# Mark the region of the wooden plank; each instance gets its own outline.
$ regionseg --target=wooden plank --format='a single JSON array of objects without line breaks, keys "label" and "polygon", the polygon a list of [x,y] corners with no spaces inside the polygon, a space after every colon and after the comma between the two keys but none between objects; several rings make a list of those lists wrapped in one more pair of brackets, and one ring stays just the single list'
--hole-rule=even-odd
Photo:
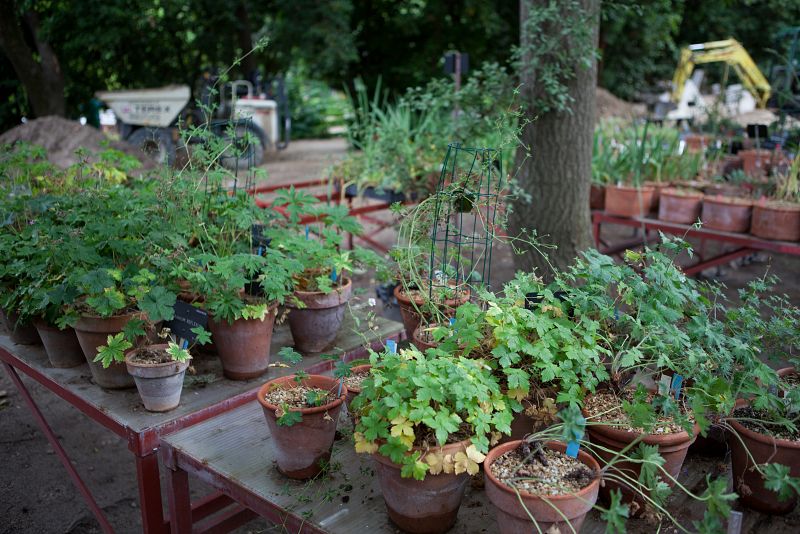
[{"label": "wooden plank", "polygon": [[[223,378],[220,361],[215,356],[195,358],[192,365],[196,371],[195,376],[187,373],[180,404],[175,410],[161,414],[147,412],[142,405],[136,389],[110,391],[102,389],[91,382],[91,375],[87,364],[70,369],[52,368],[42,346],[14,345],[8,336],[4,335],[0,338],[0,346],[49,379],[82,399],[121,425],[136,433],[164,426],[210,406],[221,403],[235,396],[255,390],[266,381],[272,378],[292,373],[296,368],[273,367],[261,377],[246,381],[234,381]],[[354,351],[368,342],[381,341],[402,331],[400,323],[377,317],[369,325],[363,315],[358,321],[348,312],[339,334],[326,354],[345,354]],[[292,345],[292,338],[287,323],[275,327],[271,346],[272,362],[276,361],[276,354],[283,347]],[[297,368],[308,368],[323,362],[321,355],[308,355]]]}]

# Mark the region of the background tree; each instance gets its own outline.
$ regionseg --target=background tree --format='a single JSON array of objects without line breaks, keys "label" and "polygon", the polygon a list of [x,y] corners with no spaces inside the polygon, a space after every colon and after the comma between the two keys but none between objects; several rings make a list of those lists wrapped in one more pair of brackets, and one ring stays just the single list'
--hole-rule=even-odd
[{"label": "background tree", "polygon": [[[599,18],[599,0],[520,0],[521,39],[517,60],[528,121],[522,132],[522,146],[517,150],[516,163],[518,185],[531,197],[515,200],[510,218],[511,228],[518,234],[533,229],[543,242],[556,245],[558,249],[549,251],[550,263],[558,269],[570,265],[577,254],[591,246],[589,197],[595,106],[597,33]],[[539,253],[515,256],[516,268],[530,271],[533,267],[546,278],[551,274],[546,261]]]}]

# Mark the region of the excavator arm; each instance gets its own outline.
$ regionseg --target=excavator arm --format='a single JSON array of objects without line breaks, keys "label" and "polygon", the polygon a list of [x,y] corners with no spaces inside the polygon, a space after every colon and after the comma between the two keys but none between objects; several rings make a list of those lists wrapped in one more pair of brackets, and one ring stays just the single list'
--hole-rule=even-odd
[{"label": "excavator arm", "polygon": [[755,98],[759,108],[765,108],[771,93],[771,86],[742,45],[734,39],[691,45],[682,50],[680,59],[673,78],[672,100],[679,103],[685,84],[691,75],[696,65],[715,62],[724,62],[732,67],[744,86]]}]

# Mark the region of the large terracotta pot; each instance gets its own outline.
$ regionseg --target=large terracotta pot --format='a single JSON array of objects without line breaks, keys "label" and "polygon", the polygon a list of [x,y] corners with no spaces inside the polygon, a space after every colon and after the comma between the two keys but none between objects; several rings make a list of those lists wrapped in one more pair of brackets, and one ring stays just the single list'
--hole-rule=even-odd
[{"label": "large terracotta pot", "polygon": [[106,318],[95,316],[81,316],[77,321],[74,328],[81,347],[88,363],[94,382],[100,386],[109,389],[121,389],[134,387],[135,383],[133,378],[128,372],[124,362],[113,362],[106,368],[99,362],[94,362],[99,347],[106,345],[108,336],[120,333],[129,321],[135,318],[141,319],[145,316],[141,313],[133,313]]},{"label": "large terracotta pot", "polygon": [[[265,400],[266,394],[274,388],[291,387],[294,383],[294,374],[269,381],[259,389],[257,398],[262,407],[268,428],[272,439],[269,445],[273,450],[279,470],[282,474],[290,478],[303,480],[316,476],[329,461],[341,406],[347,395],[347,387],[342,385],[340,394],[337,399],[323,406],[299,409],[303,420],[291,426],[278,425],[276,412],[278,406],[271,404]],[[330,391],[339,391],[340,381],[329,377],[318,375],[310,375],[301,381],[302,385]]]},{"label": "large terracotta pot", "polygon": [[668,188],[661,191],[658,214],[659,221],[660,220],[682,224],[692,224],[698,220],[700,216],[703,199],[703,194],[699,192],[671,189]]},{"label": "large terracotta pot", "polygon": [[750,227],[752,208],[752,202],[746,199],[726,197],[705,197],[702,208],[701,220],[704,228],[728,232],[742,233],[746,233]]},{"label": "large terracotta pot", "polygon": [[590,187],[590,210],[603,210],[605,206],[605,185],[592,183]]},{"label": "large terracotta pot", "polygon": [[[792,477],[800,477],[800,442],[780,439],[748,429],[734,419],[728,419],[728,423],[732,428],[728,441],[731,453],[733,488],[739,495],[740,501],[748,507],[768,514],[784,514],[793,510],[797,502],[796,494],[784,501],[780,501],[776,492],[767,489],[764,485],[764,479],[759,472],[753,469],[754,464],[776,463],[788,466]],[[746,401],[738,400],[736,408],[746,406]],[[748,457],[748,451],[752,458]]]},{"label": "large terracotta pot", "polygon": [[352,290],[352,281],[346,277],[342,285],[333,289],[330,293],[295,291],[294,296],[304,304],[306,308],[298,308],[287,304],[291,311],[288,316],[289,324],[296,347],[299,351],[308,353],[319,352],[326,348],[336,338],[344,317],[345,308],[351,296]]},{"label": "large terracotta pot", "polygon": [[750,232],[755,236],[771,240],[794,241],[800,240],[800,204],[783,202],[758,202],[753,207],[751,226]]},{"label": "large terracotta pot", "polygon": [[702,188],[706,198],[713,197],[743,197],[747,196],[748,192],[746,188],[739,185],[728,183],[716,183],[705,184]]},{"label": "large terracotta pot", "polygon": [[224,320],[217,321],[209,315],[208,323],[223,369],[223,373],[227,378],[235,380],[246,380],[260,376],[268,369],[270,358],[270,349],[274,323],[276,316],[277,305],[273,305],[263,320],[257,319],[238,319],[231,324]]},{"label": "large terracotta pot", "polygon": [[746,150],[740,150],[737,155],[741,159],[744,172],[751,175],[758,173],[766,173],[769,169],[773,156],[771,151],[763,149],[750,149]]},{"label": "large terracotta pot", "polygon": [[[696,424],[692,436],[684,431],[668,434],[647,434],[642,437],[641,442],[650,445],[657,445],[659,453],[664,460],[663,469],[674,478],[678,477],[689,447],[694,441],[700,429]],[[642,435],[637,432],[629,432],[620,428],[602,424],[593,424],[586,427],[591,442],[609,450],[605,451],[598,447],[596,452],[601,466],[605,466],[614,457],[616,452],[623,450],[632,442]],[[629,503],[635,501],[640,505],[637,512],[641,513],[644,509],[645,500],[633,488],[623,483],[606,479],[599,493],[605,502],[610,502],[610,494],[612,490],[619,489],[623,497],[623,502]],[[638,481],[641,465],[635,462],[621,461],[616,463],[608,472],[620,476],[621,473]],[[674,484],[669,478],[662,476],[662,480],[670,486]]]},{"label": "large terracotta pot", "polygon": [[[535,519],[541,532],[548,532],[555,527],[561,532],[579,532],[586,515],[591,510],[597,499],[601,478],[600,467],[597,461],[584,451],[578,451],[578,460],[597,474],[592,482],[575,494],[570,494],[542,497],[523,491],[518,492],[502,482],[492,473],[491,466],[496,459],[507,452],[516,449],[523,441],[515,440],[498,446],[490,450],[484,462],[485,486],[487,496],[496,509],[496,515],[500,534],[528,534],[535,531],[528,513]],[[562,452],[566,452],[566,444],[554,441],[546,441],[545,448]],[[524,503],[524,507],[519,501],[520,497]]]},{"label": "large terracotta pot", "polygon": [[49,324],[43,320],[35,320],[34,324],[44,345],[45,351],[52,366],[56,368],[71,368],[84,364],[86,359],[82,350],[74,329],[70,327],[61,330],[55,326]]},{"label": "large terracotta pot", "polygon": [[10,312],[0,311],[0,319],[9,333],[9,337],[13,343],[21,345],[37,345],[42,343],[38,333],[34,325],[31,323],[18,324],[19,315],[15,312]]},{"label": "large terracotta pot", "polygon": [[645,185],[640,187],[632,187],[612,185],[607,185],[605,197],[605,212],[610,215],[625,217],[642,217],[647,215],[650,211],[652,206],[656,188],[652,186]]},{"label": "large terracotta pot", "polygon": [[[140,362],[133,359],[139,349],[126,353],[125,361],[128,372],[133,377],[143,404],[146,410],[153,412],[164,412],[174,409],[179,405],[185,373],[190,361],[179,362],[173,361],[155,364]],[[168,349],[168,344],[158,344],[144,347],[156,350]]]},{"label": "large terracotta pot", "polygon": [[[381,489],[387,508],[388,514],[392,521],[404,531],[419,534],[436,534],[446,532],[454,525],[466,487],[470,477],[466,472],[458,475],[441,473],[436,475],[428,473],[423,481],[412,478],[401,478],[401,467],[377,452],[373,456]],[[444,455],[465,451],[470,442],[467,440],[446,445],[439,450]]]},{"label": "large terracotta pot", "polygon": [[[426,303],[426,299],[415,295],[413,298],[406,294],[401,283],[395,287],[393,294],[398,302],[405,329],[407,339],[413,339],[413,334],[421,321],[420,308]],[[470,291],[466,289],[460,291],[456,298],[446,299],[441,309],[448,316],[453,315],[456,308],[468,302],[470,298]]]}]

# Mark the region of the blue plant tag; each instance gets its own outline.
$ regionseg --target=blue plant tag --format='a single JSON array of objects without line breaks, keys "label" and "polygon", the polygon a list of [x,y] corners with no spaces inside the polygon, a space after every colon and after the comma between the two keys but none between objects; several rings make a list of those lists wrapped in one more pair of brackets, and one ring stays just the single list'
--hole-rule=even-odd
[{"label": "blue plant tag", "polygon": [[340,397],[343,385],[343,378],[340,378],[338,390],[337,397]]},{"label": "blue plant tag", "polygon": [[449,320],[449,324],[450,326],[454,326],[456,319],[454,318],[450,318]]},{"label": "blue plant tag", "polygon": [[257,250],[257,253],[260,257],[263,253],[263,247],[261,246],[259,246]]},{"label": "blue plant tag", "polygon": [[309,239],[309,235],[310,231],[309,225],[305,225],[305,239],[307,240]]},{"label": "blue plant tag", "polygon": [[393,354],[397,352],[397,342],[394,340],[392,340],[391,339],[386,341],[386,348]]},{"label": "blue plant tag", "polygon": [[614,311],[614,319],[618,321],[619,319],[619,310],[617,306],[615,306]]},{"label": "blue plant tag", "polygon": [[573,458],[577,458],[580,446],[578,442],[573,440],[567,444],[566,453],[569,456]]},{"label": "blue plant tag", "polygon": [[187,349],[189,344],[188,340],[183,339],[181,346],[182,349]]},{"label": "blue plant tag", "polygon": [[675,374],[672,380],[671,389],[674,395],[676,400],[680,397],[681,388],[683,379],[681,375]]},{"label": "blue plant tag", "polygon": [[334,267],[332,270],[331,277],[332,281],[336,282],[338,278],[338,276],[336,268]]}]

